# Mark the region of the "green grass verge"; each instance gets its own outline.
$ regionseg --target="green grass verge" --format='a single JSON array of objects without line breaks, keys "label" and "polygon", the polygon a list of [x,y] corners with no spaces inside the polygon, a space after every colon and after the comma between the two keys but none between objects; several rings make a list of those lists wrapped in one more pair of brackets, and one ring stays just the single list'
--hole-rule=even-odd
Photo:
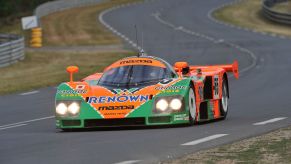
[{"label": "green grass verge", "polygon": [[290,13],[291,15],[291,0],[289,0],[289,1],[276,4],[273,8],[273,10],[283,13]]},{"label": "green grass verge", "polygon": [[233,5],[227,6],[216,11],[213,16],[217,19],[228,23],[243,27],[245,27],[259,31],[270,33],[276,33],[282,35],[291,36],[291,26],[275,23],[267,19],[263,16],[261,8],[262,8],[262,1],[260,0],[245,0]]},{"label": "green grass verge", "polygon": [[[109,31],[103,27],[99,21],[97,15],[103,11],[109,8],[119,5],[134,2],[144,1],[142,0],[107,0],[100,4],[70,9],[48,15],[42,18],[41,22],[43,30],[43,40],[44,46],[55,46],[96,45],[102,45],[121,44],[121,40],[114,35]],[[30,30],[23,31],[21,25],[21,21],[19,16],[19,19],[16,19],[8,24],[1,24],[0,29],[0,33],[10,33],[15,34],[24,35],[26,39],[26,44],[29,45],[29,41],[31,33]],[[23,16],[27,16],[28,13],[23,13]]]},{"label": "green grass verge", "polygon": [[[64,81],[68,81],[68,76],[66,72],[66,67],[69,65],[76,65],[80,67],[80,72],[76,75],[76,79],[81,79],[92,73],[102,71],[104,67],[121,58],[133,54],[132,52],[122,53],[118,49],[116,53],[84,52],[73,52],[67,53],[54,51],[48,52],[43,52],[39,51],[33,52],[26,52],[26,59],[13,65],[4,68],[0,68],[0,82],[0,95],[35,89],[43,87],[56,85]],[[97,17],[100,12],[117,5],[139,1],[141,0],[109,0],[97,5],[96,5],[71,9],[49,15],[43,18],[42,21],[45,45],[60,46],[71,46],[94,45],[112,45],[121,44],[121,40],[112,34],[98,21]],[[15,24],[0,27],[0,32],[24,34],[20,27],[20,20],[13,23]]]},{"label": "green grass verge", "polygon": [[193,163],[197,164],[201,163],[210,164],[229,164],[236,163],[255,164],[260,163],[264,164],[285,163],[291,163],[291,127],[289,128],[281,129],[262,136],[252,138],[241,141],[231,144],[208,150],[189,155],[182,158],[171,161],[165,162],[164,163],[178,164],[181,163]]},{"label": "green grass verge", "polygon": [[76,74],[75,79],[79,80],[95,72],[102,72],[105,67],[117,60],[121,58],[125,57],[129,55],[133,55],[133,53],[122,53],[124,54],[116,53],[59,53],[41,52],[43,53],[35,52],[28,52],[26,56],[25,60],[11,66],[4,68],[0,69],[0,79],[1,83],[0,88],[0,94],[4,94],[28,90],[36,89],[42,87],[49,86],[53,86],[58,84],[62,82],[69,81],[69,77],[66,71],[66,67],[70,65],[75,65],[79,66],[80,71]]},{"label": "green grass verge", "polygon": [[55,46],[93,45],[121,44],[121,40],[115,36],[109,31],[103,27],[99,21],[97,21],[98,17],[97,16],[103,11],[114,6],[127,3],[142,1],[140,0],[109,0],[111,1],[106,1],[97,5],[90,6],[71,9],[49,15],[43,18],[42,19],[44,45]]}]

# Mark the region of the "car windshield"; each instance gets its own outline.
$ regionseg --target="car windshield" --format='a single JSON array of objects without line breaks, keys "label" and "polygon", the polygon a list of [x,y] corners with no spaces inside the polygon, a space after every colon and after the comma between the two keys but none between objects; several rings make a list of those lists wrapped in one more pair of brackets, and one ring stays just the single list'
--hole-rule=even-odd
[{"label": "car windshield", "polygon": [[166,68],[144,65],[130,65],[128,66],[123,66],[110,69],[105,72],[99,81],[99,85],[116,86],[144,85],[149,84],[156,83],[162,80],[163,79],[171,78],[172,77],[172,73]]}]

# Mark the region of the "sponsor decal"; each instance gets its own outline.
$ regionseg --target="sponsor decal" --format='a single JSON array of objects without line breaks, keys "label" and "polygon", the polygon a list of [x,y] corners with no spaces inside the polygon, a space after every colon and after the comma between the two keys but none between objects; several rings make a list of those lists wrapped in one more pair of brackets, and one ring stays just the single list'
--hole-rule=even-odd
[{"label": "sponsor decal", "polygon": [[118,95],[130,95],[138,91],[140,89],[138,88],[133,88],[129,89],[114,89],[111,91]]},{"label": "sponsor decal", "polygon": [[105,96],[93,97],[89,97],[87,100],[88,103],[93,104],[111,103],[115,103],[116,102],[120,103],[127,102],[144,102],[149,100],[150,98],[150,96],[148,95],[125,95],[123,96]]},{"label": "sponsor decal", "polygon": [[220,76],[216,75],[214,77],[214,88],[213,86],[214,94],[214,99],[218,99],[219,97],[219,77]]},{"label": "sponsor decal", "polygon": [[83,94],[87,93],[87,90],[58,90],[57,93],[60,94]]},{"label": "sponsor decal", "polygon": [[189,116],[188,118],[187,114],[181,114],[177,115],[174,115],[174,121],[182,121],[189,120]]},{"label": "sponsor decal", "polygon": [[166,93],[179,93],[181,91],[179,90],[164,90],[161,92]]},{"label": "sponsor decal", "polygon": [[82,90],[84,89],[80,90],[59,90],[58,89],[57,94],[59,94],[64,97],[76,97],[80,95],[78,94],[83,94],[87,93],[87,90]]},{"label": "sponsor decal", "polygon": [[101,109],[102,111],[105,110],[131,110],[135,108],[133,105],[129,105],[125,106],[102,106],[98,108],[99,112]]},{"label": "sponsor decal", "polygon": [[166,87],[161,86],[154,88],[157,90],[179,90],[182,89],[180,90],[186,89],[186,86],[170,86]]},{"label": "sponsor decal", "polygon": [[117,116],[129,114],[126,112],[113,112],[115,113],[109,112],[111,113],[103,113],[103,115],[109,117],[113,117]]},{"label": "sponsor decal", "polygon": [[138,59],[136,60],[131,60],[121,61],[120,63],[121,65],[124,64],[140,63],[152,63],[152,60]]}]

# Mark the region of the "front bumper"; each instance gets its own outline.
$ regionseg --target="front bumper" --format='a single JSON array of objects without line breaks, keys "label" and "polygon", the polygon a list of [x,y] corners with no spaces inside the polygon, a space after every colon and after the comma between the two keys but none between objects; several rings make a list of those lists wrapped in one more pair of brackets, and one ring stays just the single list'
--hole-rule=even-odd
[{"label": "front bumper", "polygon": [[185,113],[181,113],[179,114],[172,114],[159,116],[141,117],[124,118],[112,119],[91,119],[93,118],[87,119],[71,119],[57,118],[56,121],[56,127],[62,129],[84,128],[88,128],[109,127],[117,127],[138,126],[147,126],[166,125],[185,124],[189,123],[189,115]]}]

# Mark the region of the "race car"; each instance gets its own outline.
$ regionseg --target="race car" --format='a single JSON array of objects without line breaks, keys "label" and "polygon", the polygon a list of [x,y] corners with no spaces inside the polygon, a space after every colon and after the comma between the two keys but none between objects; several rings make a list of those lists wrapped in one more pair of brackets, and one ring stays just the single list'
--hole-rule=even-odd
[{"label": "race car", "polygon": [[225,119],[227,115],[229,106],[229,85],[227,72],[233,72],[235,78],[239,78],[238,66],[238,62],[228,65],[196,66],[191,66],[186,62],[177,62],[172,66],[164,60],[157,57],[147,56],[135,56],[122,59],[109,66],[101,73],[95,73],[79,81],[73,81],[73,74],[78,72],[79,68],[76,66],[68,66],[67,71],[70,75],[70,81],[60,84],[57,90],[55,104],[56,127],[64,130],[78,128],[93,128],[104,127],[127,126],[147,126],[166,125],[187,124],[192,125],[195,123],[217,119]]}]

